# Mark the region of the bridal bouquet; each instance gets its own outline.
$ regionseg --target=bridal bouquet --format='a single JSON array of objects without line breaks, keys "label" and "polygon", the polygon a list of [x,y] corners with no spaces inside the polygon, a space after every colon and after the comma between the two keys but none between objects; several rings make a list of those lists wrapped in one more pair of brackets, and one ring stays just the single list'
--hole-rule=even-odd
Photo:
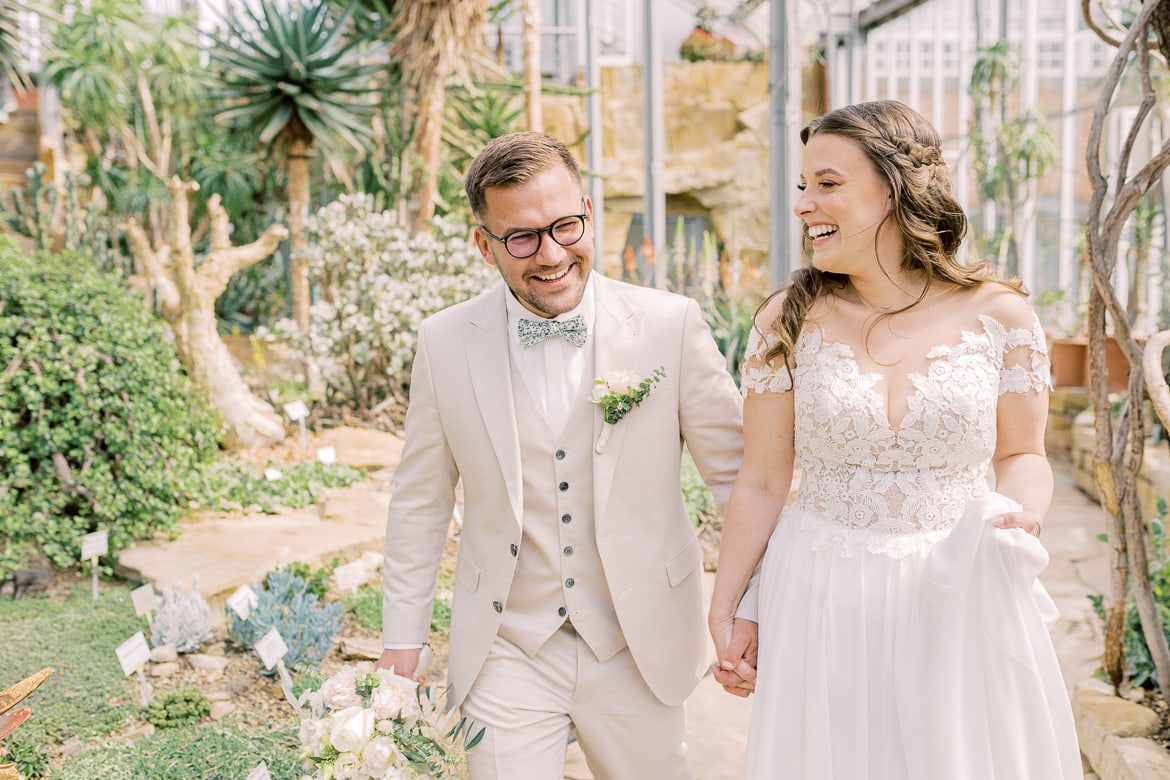
[{"label": "bridal bouquet", "polygon": [[316,780],[412,780],[416,778],[435,778],[445,780],[460,778],[466,755],[483,737],[484,728],[473,734],[474,725],[452,712],[444,712],[432,697],[432,687],[420,689],[417,683],[366,663],[355,666],[346,665],[307,697],[312,714],[301,722],[300,740],[307,770],[316,771]]}]

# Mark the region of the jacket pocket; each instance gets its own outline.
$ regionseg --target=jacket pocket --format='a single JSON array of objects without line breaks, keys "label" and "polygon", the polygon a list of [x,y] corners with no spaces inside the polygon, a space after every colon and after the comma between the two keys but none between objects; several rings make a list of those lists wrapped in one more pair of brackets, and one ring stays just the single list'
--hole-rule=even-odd
[{"label": "jacket pocket", "polygon": [[702,557],[700,546],[697,537],[691,537],[685,546],[668,560],[665,565],[669,583],[671,587],[675,587],[685,580],[693,571],[701,565]]},{"label": "jacket pocket", "polygon": [[455,585],[472,594],[477,592],[481,574],[481,570],[467,558],[461,556],[457,562],[455,577]]}]

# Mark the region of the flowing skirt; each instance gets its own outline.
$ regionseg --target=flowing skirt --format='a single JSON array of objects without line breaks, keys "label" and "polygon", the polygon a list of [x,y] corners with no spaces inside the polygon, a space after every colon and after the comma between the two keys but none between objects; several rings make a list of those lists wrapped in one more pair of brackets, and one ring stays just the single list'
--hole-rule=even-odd
[{"label": "flowing skirt", "polygon": [[1055,606],[1035,577],[1047,564],[1047,553],[1038,540],[1020,529],[996,529],[988,519],[1013,507],[1009,499],[993,493],[971,502],[952,531],[886,535],[889,545],[869,531],[846,529],[797,510],[786,510],[768,546],[761,578],[759,671],[743,777],[757,780],[1082,780],[1081,762],[1068,695],[1048,631],[1056,616]]}]

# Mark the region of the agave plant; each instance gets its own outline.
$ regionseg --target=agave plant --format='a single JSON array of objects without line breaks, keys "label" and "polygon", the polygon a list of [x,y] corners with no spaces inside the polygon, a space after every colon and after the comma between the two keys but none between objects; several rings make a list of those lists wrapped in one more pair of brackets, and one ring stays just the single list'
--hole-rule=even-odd
[{"label": "agave plant", "polygon": [[299,256],[304,243],[304,224],[310,197],[310,158],[316,149],[333,159],[345,148],[368,149],[372,138],[371,122],[376,110],[371,97],[379,90],[373,76],[385,67],[373,42],[375,28],[350,36],[356,2],[338,16],[328,0],[261,0],[257,3],[238,3],[224,16],[225,29],[213,36],[217,45],[210,54],[220,68],[221,89],[215,97],[226,105],[215,112],[218,118],[254,135],[265,152],[282,157],[287,170],[293,312],[300,329],[307,332],[309,324],[309,286],[306,261]]}]

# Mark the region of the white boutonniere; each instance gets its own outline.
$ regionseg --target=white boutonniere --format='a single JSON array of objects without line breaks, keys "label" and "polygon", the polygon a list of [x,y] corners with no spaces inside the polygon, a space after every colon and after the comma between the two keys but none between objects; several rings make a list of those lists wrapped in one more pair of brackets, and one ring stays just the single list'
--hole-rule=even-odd
[{"label": "white boutonniere", "polygon": [[599,455],[603,452],[613,426],[648,396],[653,388],[666,374],[664,367],[659,366],[648,378],[643,378],[633,371],[625,370],[618,370],[594,379],[594,387],[591,398],[591,402],[600,406],[603,412],[603,426],[595,450]]}]

